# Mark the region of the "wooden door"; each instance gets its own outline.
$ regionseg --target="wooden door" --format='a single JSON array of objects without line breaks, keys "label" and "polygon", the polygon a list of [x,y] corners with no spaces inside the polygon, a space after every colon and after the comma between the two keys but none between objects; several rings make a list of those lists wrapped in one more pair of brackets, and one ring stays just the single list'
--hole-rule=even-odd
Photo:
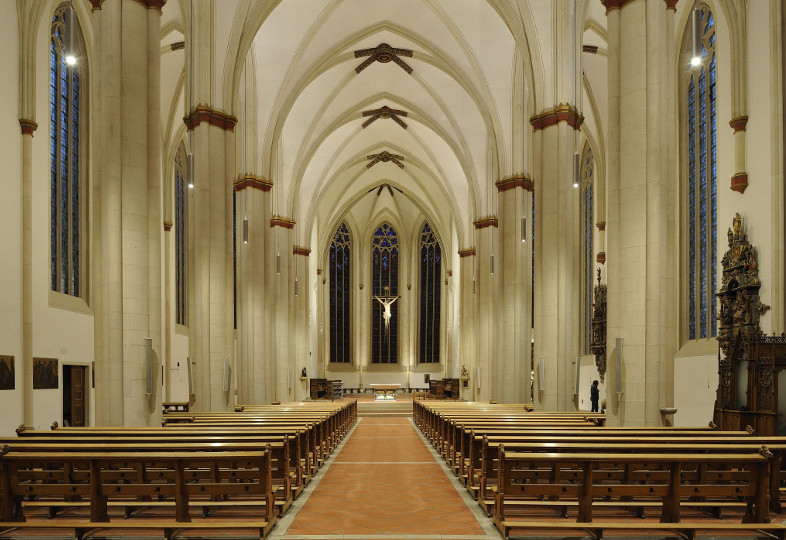
[{"label": "wooden door", "polygon": [[86,426],[87,386],[87,366],[75,366],[64,365],[64,381],[67,386],[64,390],[64,424],[76,427],[82,427]]}]

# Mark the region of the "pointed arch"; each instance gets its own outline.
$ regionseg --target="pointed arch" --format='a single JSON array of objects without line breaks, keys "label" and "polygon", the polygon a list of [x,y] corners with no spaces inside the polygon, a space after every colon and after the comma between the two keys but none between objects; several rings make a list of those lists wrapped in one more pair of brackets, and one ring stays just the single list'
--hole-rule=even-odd
[{"label": "pointed arch", "polygon": [[399,346],[398,340],[399,288],[399,235],[389,223],[385,222],[374,228],[371,248],[372,298],[371,345],[372,349],[371,360],[372,364],[388,364],[397,363]]},{"label": "pointed arch", "polygon": [[344,221],[337,228],[329,247],[328,269],[329,279],[329,318],[330,322],[329,359],[330,363],[351,363],[351,250],[352,242],[350,233]]},{"label": "pointed arch", "polygon": [[430,225],[427,221],[420,230],[420,254],[419,258],[420,272],[420,279],[419,290],[420,294],[419,325],[419,363],[430,364],[440,363],[440,343],[442,260],[442,252],[440,243]]},{"label": "pointed arch", "polygon": [[708,4],[700,3],[701,21],[701,63],[696,66],[691,66],[691,29],[687,26],[683,34],[679,58],[680,68],[681,138],[682,198],[685,202],[682,219],[685,250],[682,293],[685,307],[682,314],[684,334],[689,340],[713,337],[717,334],[715,292],[717,280],[716,268],[717,252],[717,143],[716,82],[717,67],[715,33],[715,17]]},{"label": "pointed arch", "polygon": [[580,173],[581,181],[581,232],[582,244],[581,248],[582,274],[582,343],[583,355],[591,354],[590,349],[592,314],[593,294],[594,242],[594,194],[595,164],[593,151],[588,141],[586,141],[582,152]]},{"label": "pointed arch", "polygon": [[54,291],[78,297],[85,297],[88,288],[85,280],[87,261],[85,245],[87,236],[86,211],[87,183],[86,179],[87,147],[88,139],[86,113],[88,109],[87,50],[78,17],[70,6],[64,3],[55,10],[50,27],[50,75],[49,79],[50,143],[50,288]]}]

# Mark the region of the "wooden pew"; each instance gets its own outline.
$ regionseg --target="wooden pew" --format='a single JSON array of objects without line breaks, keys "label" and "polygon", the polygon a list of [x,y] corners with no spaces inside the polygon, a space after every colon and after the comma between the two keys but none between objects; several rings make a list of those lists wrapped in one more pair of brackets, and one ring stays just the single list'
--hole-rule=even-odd
[{"label": "wooden pew", "polygon": [[[507,539],[510,531],[526,521],[510,518],[509,513],[524,505],[553,506],[567,502],[578,507],[577,522],[588,523],[593,521],[593,509],[600,506],[627,508],[653,505],[661,509],[661,523],[680,523],[682,506],[698,505],[688,497],[705,497],[720,502],[739,497],[745,499],[746,507],[743,523],[755,531],[767,525],[767,467],[771,457],[768,453],[722,454],[689,454],[669,452],[655,454],[514,452],[508,454],[503,447],[500,451],[494,522]],[[637,529],[646,531],[648,521],[637,520]],[[705,474],[701,474],[703,464],[709,467]]]},{"label": "wooden pew", "polygon": [[[290,441],[288,437],[271,441],[237,442],[196,442],[192,439],[181,441],[155,439],[129,438],[121,442],[119,438],[108,437],[104,440],[96,441],[87,441],[81,438],[66,440],[59,438],[44,440],[40,438],[8,439],[0,440],[0,453],[16,452],[39,453],[44,460],[52,452],[69,452],[77,456],[85,453],[108,452],[116,453],[131,452],[142,452],[157,453],[175,448],[180,452],[232,452],[269,451],[271,455],[270,464],[271,485],[278,515],[282,516],[291,505],[294,499],[303,489],[300,476],[290,469],[294,465],[290,455]],[[51,516],[55,515],[59,509],[70,505],[42,503],[33,505],[48,507]],[[211,506],[207,505],[203,507],[203,513],[206,518]],[[140,479],[145,477],[140,471]]]},{"label": "wooden pew", "polygon": [[152,506],[174,512],[174,522],[156,523],[156,528],[171,529],[192,521],[190,509],[194,502],[199,506],[228,504],[222,499],[227,497],[238,505],[247,504],[248,498],[255,499],[254,507],[259,514],[251,524],[239,520],[221,519],[225,529],[250,527],[258,529],[263,537],[275,523],[273,492],[271,488],[271,451],[267,447],[264,451],[244,452],[162,452],[26,452],[8,451],[0,457],[0,487],[0,521],[3,527],[36,527],[42,524],[37,521],[25,522],[23,497],[70,500],[76,505],[75,497],[89,501],[90,520],[70,521],[64,527],[85,530],[92,528],[111,528],[108,511],[111,501],[117,505]]}]

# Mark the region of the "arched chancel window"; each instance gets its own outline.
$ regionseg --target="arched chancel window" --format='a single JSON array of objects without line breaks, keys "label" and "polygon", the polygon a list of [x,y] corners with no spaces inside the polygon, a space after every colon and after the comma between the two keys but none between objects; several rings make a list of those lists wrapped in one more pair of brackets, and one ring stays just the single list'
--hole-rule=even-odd
[{"label": "arched chancel window", "polygon": [[427,222],[421,230],[420,247],[420,344],[419,363],[439,363],[440,357],[440,317],[441,295],[441,248],[430,226]]},{"label": "arched chancel window", "polygon": [[350,257],[351,241],[346,224],[342,223],[338,228],[330,245],[329,254],[330,304],[330,362],[337,363],[351,363],[350,338],[351,261]]},{"label": "arched chancel window", "polygon": [[[77,18],[67,4],[57,9],[52,21],[50,35],[50,255],[51,290],[82,297],[85,290],[82,270],[85,265],[85,255],[83,247],[83,174],[80,162],[86,163],[84,147],[87,140],[85,117],[83,113],[87,108],[81,89],[86,87],[86,61],[80,27]],[[73,56],[77,62],[67,63],[66,57]]]},{"label": "arched chancel window", "polygon": [[683,113],[685,120],[684,152],[686,169],[683,176],[686,182],[687,258],[686,294],[688,339],[716,337],[716,299],[714,295],[716,286],[717,231],[716,118],[716,78],[715,25],[714,16],[706,5],[700,5],[702,38],[702,60],[699,66],[690,66],[691,46],[691,30],[687,27],[683,41],[681,60],[685,68],[683,82]]},{"label": "arched chancel window", "polygon": [[[398,296],[399,292],[398,283],[398,236],[394,229],[388,224],[383,224],[377,228],[373,236],[372,255],[372,363],[397,363],[398,359]],[[383,301],[390,307],[386,310]],[[389,318],[382,317],[387,312]]]},{"label": "arched chancel window", "polygon": [[175,157],[175,183],[174,187],[175,193],[175,269],[176,309],[176,324],[187,325],[186,310],[186,262],[187,240],[187,209],[186,186],[187,178],[185,150],[181,143]]},{"label": "arched chancel window", "polygon": [[593,305],[593,265],[594,247],[593,243],[594,223],[594,160],[593,153],[589,144],[585,144],[581,160],[581,168],[580,173],[581,177],[582,223],[582,283],[583,309],[582,313],[583,343],[583,354],[590,354],[591,328]]}]

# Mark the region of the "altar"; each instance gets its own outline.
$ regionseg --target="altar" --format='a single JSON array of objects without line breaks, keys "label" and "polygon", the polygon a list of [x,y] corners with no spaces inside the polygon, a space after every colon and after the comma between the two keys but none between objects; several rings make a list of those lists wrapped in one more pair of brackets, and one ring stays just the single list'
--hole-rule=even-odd
[{"label": "altar", "polygon": [[368,384],[373,389],[374,393],[374,397],[375,401],[382,400],[396,400],[396,390],[402,386],[399,384]]}]

